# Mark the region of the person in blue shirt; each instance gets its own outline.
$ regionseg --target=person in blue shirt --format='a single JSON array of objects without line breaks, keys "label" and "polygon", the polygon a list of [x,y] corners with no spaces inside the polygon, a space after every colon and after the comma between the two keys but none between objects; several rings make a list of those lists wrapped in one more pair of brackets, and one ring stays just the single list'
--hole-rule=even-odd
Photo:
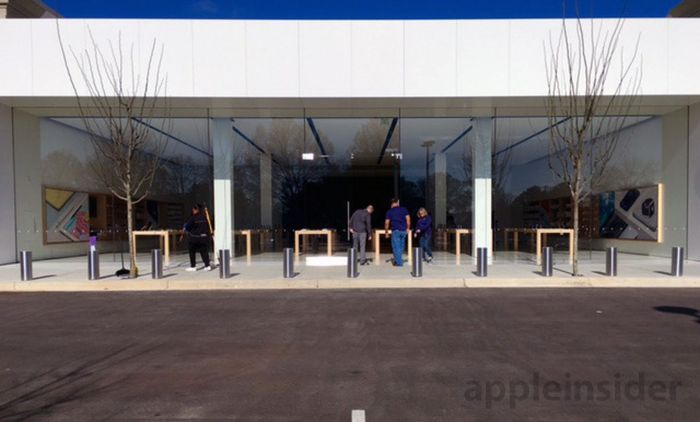
[{"label": "person in blue shirt", "polygon": [[403,252],[405,247],[407,232],[411,227],[411,221],[409,213],[404,207],[400,206],[399,199],[394,198],[391,202],[391,208],[387,212],[385,218],[385,237],[390,237],[388,232],[391,228],[391,241],[393,256],[393,265],[399,267],[403,266]]},{"label": "person in blue shirt", "polygon": [[419,238],[419,244],[422,251],[422,259],[428,263],[432,262],[433,256],[431,247],[432,231],[432,218],[425,208],[421,207],[418,212],[418,220],[416,224],[416,229],[414,235]]}]

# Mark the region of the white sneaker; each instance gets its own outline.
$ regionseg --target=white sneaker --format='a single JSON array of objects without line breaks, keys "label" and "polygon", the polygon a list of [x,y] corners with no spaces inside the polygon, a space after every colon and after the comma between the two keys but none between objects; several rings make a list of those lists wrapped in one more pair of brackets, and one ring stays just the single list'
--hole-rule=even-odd
[{"label": "white sneaker", "polygon": [[210,266],[206,266],[204,269],[204,271],[211,271],[214,269]]},{"label": "white sneaker", "polygon": [[185,270],[188,272],[196,272],[197,270],[197,268],[195,267],[190,267]]}]

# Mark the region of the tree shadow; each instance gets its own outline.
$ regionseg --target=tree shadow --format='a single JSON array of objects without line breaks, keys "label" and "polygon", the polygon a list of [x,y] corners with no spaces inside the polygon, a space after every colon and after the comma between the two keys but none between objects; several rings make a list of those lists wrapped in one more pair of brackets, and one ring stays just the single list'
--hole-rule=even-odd
[{"label": "tree shadow", "polygon": [[147,348],[138,348],[135,344],[131,344],[112,352],[88,361],[72,368],[56,368],[41,372],[0,391],[0,420],[27,420],[35,417],[48,415],[57,407],[63,404],[93,396],[101,392],[112,390],[130,376],[130,372],[116,378],[109,369],[126,362],[134,360],[157,349],[159,345],[152,346]]},{"label": "tree shadow", "polygon": [[658,312],[669,313],[681,315],[685,315],[694,318],[696,323],[700,323],[700,312],[696,309],[687,307],[669,306],[657,306],[657,307],[652,308]]}]

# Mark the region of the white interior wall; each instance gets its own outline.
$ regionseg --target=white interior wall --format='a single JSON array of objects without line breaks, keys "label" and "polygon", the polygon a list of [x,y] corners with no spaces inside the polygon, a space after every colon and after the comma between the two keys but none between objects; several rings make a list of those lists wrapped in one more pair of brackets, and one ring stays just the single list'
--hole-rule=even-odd
[{"label": "white interior wall", "polygon": [[16,249],[16,234],[14,200],[14,168],[12,132],[12,109],[0,104],[0,222],[0,264],[12,263],[16,261],[17,252]]},{"label": "white interior wall", "polygon": [[688,124],[689,132],[688,134],[689,142],[688,164],[689,162],[688,175],[688,257],[691,259],[700,260],[700,103],[689,107],[689,120]]},{"label": "white interior wall", "polygon": [[662,221],[660,225],[663,229],[661,242],[629,240],[614,240],[602,239],[594,242],[594,248],[604,248],[610,246],[617,246],[620,252],[624,252],[662,256],[670,256],[672,246],[688,246],[688,193],[688,108],[683,108],[674,112],[661,116],[662,126],[662,142],[660,162],[660,181],[663,185],[662,201],[663,207]]},{"label": "white interior wall", "polygon": [[32,251],[34,259],[54,258],[79,255],[87,252],[87,245],[83,243],[44,245],[43,239],[42,200],[42,175],[40,118],[22,111],[16,110],[14,114],[14,134],[15,160],[23,165],[17,166],[15,176],[17,228],[17,246],[19,250],[27,250]]}]

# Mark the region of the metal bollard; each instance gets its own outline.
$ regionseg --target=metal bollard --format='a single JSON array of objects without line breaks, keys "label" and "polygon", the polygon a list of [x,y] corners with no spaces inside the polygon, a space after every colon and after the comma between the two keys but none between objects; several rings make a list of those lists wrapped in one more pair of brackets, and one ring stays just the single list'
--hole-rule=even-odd
[{"label": "metal bollard", "polygon": [[415,247],[412,252],[413,253],[412,260],[412,270],[411,275],[414,277],[422,277],[423,273],[422,266],[422,249],[419,247]]},{"label": "metal bollard", "polygon": [[231,277],[231,255],[229,249],[222,249],[218,251],[219,267],[219,279],[227,279]]},{"label": "metal bollard", "polygon": [[541,274],[545,277],[551,277],[553,273],[553,247],[544,247],[543,250],[542,259],[541,263],[542,267]]},{"label": "metal bollard", "polygon": [[88,280],[96,280],[100,279],[99,256],[98,251],[94,250],[90,250],[88,254]]},{"label": "metal bollard", "polygon": [[163,276],[163,260],[162,251],[159,249],[153,249],[151,252],[151,264],[152,272],[151,270],[152,279],[161,279]]},{"label": "metal bollard", "polygon": [[618,256],[616,247],[610,247],[606,249],[606,275],[613,277],[617,276],[618,268],[618,259],[617,261]]},{"label": "metal bollard", "polygon": [[672,252],[672,264],[671,275],[675,277],[682,277],[684,270],[684,247],[673,247]]},{"label": "metal bollard", "polygon": [[347,255],[347,278],[355,278],[359,275],[357,267],[356,248],[349,248]]},{"label": "metal bollard", "polygon": [[488,248],[482,247],[477,247],[477,266],[476,275],[479,277],[487,277],[488,271]]},{"label": "metal bollard", "polygon": [[292,248],[284,248],[283,267],[283,274],[284,278],[293,278],[295,274],[294,273],[294,252]]},{"label": "metal bollard", "polygon": [[30,251],[20,251],[20,258],[21,280],[24,281],[31,281],[33,278],[33,273],[32,252]]}]

